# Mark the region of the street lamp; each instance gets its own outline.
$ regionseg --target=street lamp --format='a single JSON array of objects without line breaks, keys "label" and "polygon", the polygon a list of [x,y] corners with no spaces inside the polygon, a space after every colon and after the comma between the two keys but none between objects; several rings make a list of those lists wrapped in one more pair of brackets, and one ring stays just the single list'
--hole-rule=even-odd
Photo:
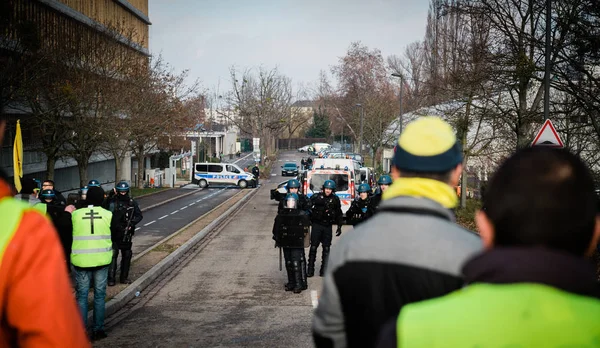
[{"label": "street lamp", "polygon": [[400,94],[399,98],[400,110],[399,120],[400,126],[400,133],[402,133],[403,127],[403,94],[404,76],[401,74],[396,73],[392,73],[393,78],[394,77],[399,77],[400,79]]},{"label": "street lamp", "polygon": [[364,113],[364,108],[361,103],[357,103],[356,105],[355,103],[355,107],[359,107],[361,109],[360,118],[360,127],[359,146],[359,153],[361,156],[362,158],[362,149],[363,133]]}]

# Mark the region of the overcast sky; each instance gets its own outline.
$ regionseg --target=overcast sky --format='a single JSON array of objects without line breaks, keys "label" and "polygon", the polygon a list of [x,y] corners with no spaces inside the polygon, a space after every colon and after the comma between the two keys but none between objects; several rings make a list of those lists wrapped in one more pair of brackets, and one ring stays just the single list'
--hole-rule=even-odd
[{"label": "overcast sky", "polygon": [[385,58],[391,54],[402,54],[409,43],[423,39],[429,0],[216,0],[149,0],[150,32],[150,49],[153,54],[161,54],[176,70],[191,69],[190,77],[200,79],[204,88],[213,90],[219,83],[221,92],[230,89],[229,68],[233,65],[240,68],[263,66],[269,68],[277,67],[284,75],[291,77],[295,85],[311,86],[317,82],[320,69],[328,71],[346,51],[352,41],[360,41],[371,49],[379,48]]}]

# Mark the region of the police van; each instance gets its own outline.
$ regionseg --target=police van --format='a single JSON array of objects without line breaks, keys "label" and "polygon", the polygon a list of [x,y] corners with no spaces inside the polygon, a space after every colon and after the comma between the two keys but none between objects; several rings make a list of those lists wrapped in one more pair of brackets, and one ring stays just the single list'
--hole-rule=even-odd
[{"label": "police van", "polygon": [[192,183],[199,185],[199,187],[204,188],[213,185],[235,185],[241,188],[252,187],[256,187],[256,180],[253,174],[245,171],[235,164],[227,163],[195,163]]},{"label": "police van", "polygon": [[354,164],[352,160],[340,159],[315,159],[313,169],[306,172],[306,177],[302,182],[303,186],[301,191],[308,197],[321,191],[323,185],[326,180],[333,180],[336,185],[335,194],[339,197],[343,213],[346,213],[356,196],[355,190],[357,177],[356,176]]}]

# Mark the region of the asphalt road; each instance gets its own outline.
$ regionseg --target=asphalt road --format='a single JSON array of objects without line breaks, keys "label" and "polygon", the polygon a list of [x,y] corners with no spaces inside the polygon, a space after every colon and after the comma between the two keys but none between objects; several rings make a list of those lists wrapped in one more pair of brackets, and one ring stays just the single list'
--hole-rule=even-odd
[{"label": "asphalt road", "polygon": [[[208,212],[234,195],[238,192],[239,188],[235,187],[213,186],[201,190],[197,185],[189,185],[177,190],[183,195],[192,190],[197,192],[151,209],[143,213],[143,220],[137,225],[134,240],[133,250],[135,255],[140,253],[191,222],[202,215]],[[253,163],[252,156],[232,161],[243,168],[248,165]],[[141,204],[139,208],[145,208]]]},{"label": "asphalt road", "polygon": [[[175,266],[167,271],[124,308],[107,318],[106,323],[108,338],[94,343],[96,347],[312,347],[311,322],[314,305],[321,287],[322,277],[309,278],[309,289],[299,294],[284,291],[283,285],[286,281],[285,271],[278,271],[279,250],[273,247],[272,226],[278,203],[269,199],[269,190],[289,177],[282,178],[276,169],[271,178],[263,181],[258,191],[221,229],[210,234],[181,258]],[[278,163],[294,160],[299,163],[301,156],[298,152],[283,152]],[[315,267],[320,268],[320,254]],[[226,194],[228,189],[213,198]]]}]

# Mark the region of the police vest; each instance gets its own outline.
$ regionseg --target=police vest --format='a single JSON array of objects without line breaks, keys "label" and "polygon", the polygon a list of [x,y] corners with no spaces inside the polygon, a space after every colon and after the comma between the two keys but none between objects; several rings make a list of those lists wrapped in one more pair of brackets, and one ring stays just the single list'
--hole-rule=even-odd
[{"label": "police vest", "polygon": [[76,210],[72,213],[73,233],[73,240],[71,258],[71,263],[75,266],[85,268],[108,265],[112,260],[111,222],[113,214],[109,211],[100,207],[95,206],[93,207],[83,208]]},{"label": "police vest", "polygon": [[600,300],[571,293],[541,284],[526,283],[496,285],[492,284],[474,284],[444,297],[403,307],[397,322],[397,346],[402,348],[421,347],[598,347],[600,332]]},{"label": "police vest", "polygon": [[18,228],[22,217],[25,212],[32,209],[32,207],[25,203],[10,197],[6,197],[0,200],[0,221],[2,221],[2,228],[0,234],[0,267],[1,265],[6,248],[12,239]]}]

